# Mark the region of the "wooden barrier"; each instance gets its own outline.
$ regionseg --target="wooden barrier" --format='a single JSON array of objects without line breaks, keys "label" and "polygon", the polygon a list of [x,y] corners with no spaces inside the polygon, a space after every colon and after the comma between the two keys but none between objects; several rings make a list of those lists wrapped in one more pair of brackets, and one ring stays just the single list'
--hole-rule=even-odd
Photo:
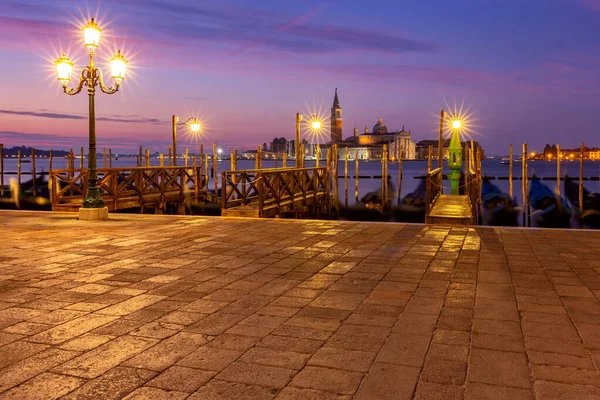
[{"label": "wooden barrier", "polygon": [[317,215],[327,205],[329,196],[327,181],[328,175],[326,167],[315,168],[294,168],[260,169],[221,172],[223,195],[221,199],[222,211],[222,216],[274,217],[287,212],[305,212],[312,209]]},{"label": "wooden barrier", "polygon": [[426,191],[426,215],[428,215],[433,207],[435,202],[442,193],[443,176],[441,168],[437,168],[433,170],[427,172]]},{"label": "wooden barrier", "polygon": [[[196,182],[202,182],[202,173],[201,168],[169,167],[134,167],[130,168],[104,168],[98,169],[100,194],[106,205],[111,210],[116,210],[135,207],[147,207],[162,209],[167,202],[183,204],[187,201],[186,192],[195,193]],[[87,188],[88,169],[70,170],[50,170],[50,178],[52,190],[52,210],[57,211],[76,211],[81,207]],[[207,192],[200,190],[198,194],[199,198],[208,198]]]}]

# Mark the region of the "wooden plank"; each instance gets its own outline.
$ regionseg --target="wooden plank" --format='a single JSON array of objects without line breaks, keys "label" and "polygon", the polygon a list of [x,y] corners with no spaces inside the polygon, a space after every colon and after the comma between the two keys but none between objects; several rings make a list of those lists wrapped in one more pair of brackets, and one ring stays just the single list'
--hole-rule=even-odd
[{"label": "wooden plank", "polygon": [[472,223],[472,212],[471,201],[467,195],[445,195],[441,194],[438,198],[433,207],[427,216],[427,223],[444,224],[449,224],[468,225]]}]

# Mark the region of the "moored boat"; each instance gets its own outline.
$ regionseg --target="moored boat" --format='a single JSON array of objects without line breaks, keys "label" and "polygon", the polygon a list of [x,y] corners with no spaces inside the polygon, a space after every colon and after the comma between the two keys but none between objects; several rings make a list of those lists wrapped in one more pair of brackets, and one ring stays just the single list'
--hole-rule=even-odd
[{"label": "moored boat", "polygon": [[534,175],[530,185],[529,196],[529,201],[531,206],[535,211],[531,214],[532,226],[550,228],[569,228],[572,211],[566,201],[555,193],[545,185]]},{"label": "moored boat", "polygon": [[517,226],[518,224],[517,220],[520,210],[516,205],[516,200],[510,198],[508,194],[504,192],[497,186],[491,183],[489,179],[483,177],[482,184],[482,206],[483,212],[482,219],[483,225],[494,226]]}]

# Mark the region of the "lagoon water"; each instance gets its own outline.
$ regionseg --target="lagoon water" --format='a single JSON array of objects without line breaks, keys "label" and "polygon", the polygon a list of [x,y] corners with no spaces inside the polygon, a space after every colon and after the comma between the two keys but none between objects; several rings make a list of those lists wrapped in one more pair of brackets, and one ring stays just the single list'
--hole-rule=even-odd
[{"label": "lagoon water", "polygon": [[[359,161],[359,176],[371,176],[370,180],[362,177],[359,182],[359,198],[370,192],[381,188],[381,179],[372,179],[376,175],[381,176],[381,161]],[[401,190],[401,197],[415,190],[419,183],[418,176],[424,176],[427,171],[427,160],[403,161],[403,178]],[[535,160],[529,162],[529,177],[535,173],[538,177],[556,177],[556,161]],[[500,163],[498,159],[488,159],[481,162],[484,175],[492,177],[509,177],[509,165]],[[516,199],[518,204],[522,205],[521,186],[521,163],[516,161],[513,165],[513,195]],[[561,175],[568,174],[573,177],[579,177],[579,161],[561,161]],[[600,173],[600,161],[589,161],[584,161],[584,177],[598,177]],[[350,161],[348,166],[349,176],[349,204],[354,204],[355,176],[355,161]],[[114,168],[132,167],[136,165],[136,158],[122,158],[111,162]],[[390,163],[388,169],[396,193],[397,193],[398,171],[398,163]],[[17,172],[17,159],[4,159],[4,172]],[[45,158],[36,159],[36,171],[49,171],[49,160]],[[247,169],[254,169],[255,160],[238,160],[237,166],[238,170]],[[600,181],[584,181],[584,187],[593,192],[600,192]],[[66,169],[66,158],[53,158],[53,169]],[[509,189],[509,181],[496,179],[491,181],[508,193]],[[263,168],[281,167],[282,161],[263,160]],[[222,160],[218,162],[218,171],[228,170],[230,166],[230,160]],[[340,178],[339,183],[340,201],[344,201],[344,179]],[[541,181],[554,191],[556,187],[556,180],[546,180]],[[31,163],[22,163],[22,172],[31,172]],[[339,175],[343,177],[344,169],[344,161],[339,161]],[[444,181],[444,192],[448,193],[450,189],[450,181]],[[154,158],[150,161],[152,166],[159,166],[159,160]],[[306,161],[306,167],[315,166],[315,161]],[[450,171],[444,162],[444,174]],[[22,182],[31,178],[27,175],[23,175]],[[98,159],[98,166],[102,167],[103,159]],[[293,166],[294,162],[288,159],[288,166]],[[6,185],[11,175],[5,175]],[[75,160],[75,166],[79,167],[79,160]],[[214,187],[211,179],[208,187]],[[183,158],[177,162],[183,165]],[[438,162],[434,161],[433,166],[437,166]],[[83,164],[87,167],[87,159]],[[564,186],[560,191],[564,194]],[[326,163],[321,160],[320,165]]]}]

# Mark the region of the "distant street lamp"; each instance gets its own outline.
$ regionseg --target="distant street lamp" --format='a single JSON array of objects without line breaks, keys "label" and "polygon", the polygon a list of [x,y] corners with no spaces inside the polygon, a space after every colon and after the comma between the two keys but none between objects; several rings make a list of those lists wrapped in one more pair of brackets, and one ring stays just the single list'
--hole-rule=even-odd
[{"label": "distant street lamp", "polygon": [[452,127],[453,129],[448,151],[448,164],[451,171],[450,177],[451,185],[451,195],[459,195],[459,186],[460,172],[462,165],[462,149],[459,132],[462,124],[457,114],[452,117]]},{"label": "distant street lamp", "polygon": [[108,219],[108,211],[100,195],[98,186],[95,124],[95,105],[94,101],[96,86],[99,86],[101,91],[107,94],[112,94],[116,93],[125,77],[125,73],[127,62],[120,50],[110,59],[111,75],[115,82],[115,87],[105,87],[102,72],[94,63],[94,54],[99,45],[101,29],[93,18],[83,27],[84,35],[84,41],[89,53],[89,65],[82,70],[78,86],[74,88],[68,88],[74,63],[64,53],[55,62],[58,80],[61,82],[65,95],[75,95],[81,92],[85,84],[89,98],[89,141],[87,190],[83,205],[79,211],[80,219]]},{"label": "distant street lamp", "polygon": [[173,166],[177,166],[177,156],[176,145],[177,127],[180,126],[189,125],[189,129],[193,132],[196,133],[200,132],[201,128],[201,123],[195,117],[191,117],[182,123],[178,123],[178,118],[175,114],[172,117],[172,132]]}]

